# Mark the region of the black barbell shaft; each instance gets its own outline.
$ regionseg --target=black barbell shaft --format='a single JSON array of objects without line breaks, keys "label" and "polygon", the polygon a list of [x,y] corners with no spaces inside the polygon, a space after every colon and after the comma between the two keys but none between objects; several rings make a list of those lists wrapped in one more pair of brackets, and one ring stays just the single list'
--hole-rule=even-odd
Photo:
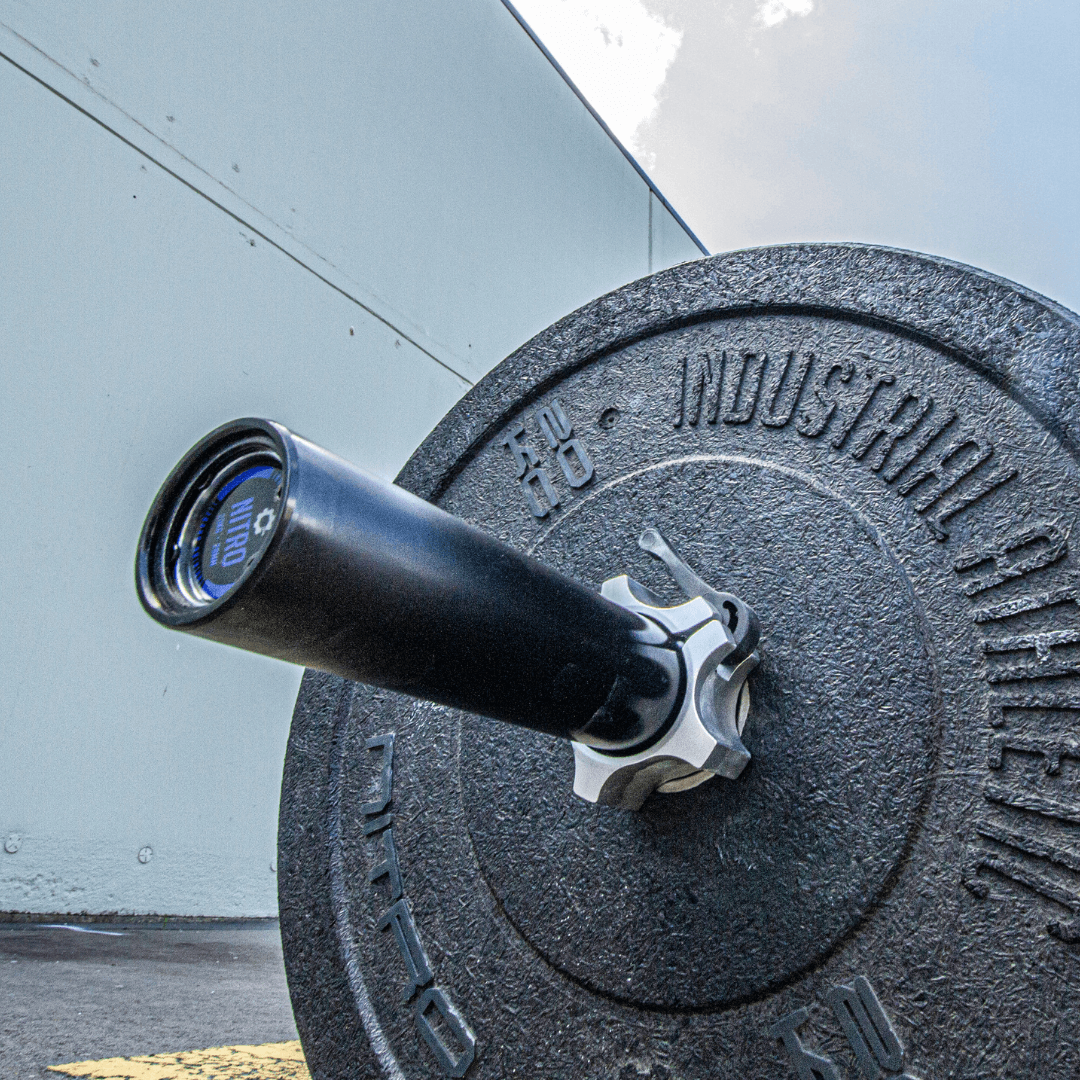
[{"label": "black barbell shaft", "polygon": [[[378,479],[273,422],[248,418],[221,426],[193,447],[168,477],[149,512],[139,542],[136,571],[139,596],[148,613],[164,625],[216,641],[567,738],[590,722],[605,730],[610,744],[630,746],[655,731],[664,719],[642,718],[641,698],[670,708],[670,669],[651,661],[640,643],[645,621],[569,578],[402,489]],[[623,706],[637,700],[636,712]]]}]

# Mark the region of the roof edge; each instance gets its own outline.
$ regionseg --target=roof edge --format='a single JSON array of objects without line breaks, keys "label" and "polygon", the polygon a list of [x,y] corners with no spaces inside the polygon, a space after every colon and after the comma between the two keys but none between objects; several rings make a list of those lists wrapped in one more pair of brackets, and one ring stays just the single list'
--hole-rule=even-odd
[{"label": "roof edge", "polygon": [[709,251],[644,170],[640,164],[621,142],[516,8],[510,0],[502,0],[503,4],[528,35],[537,47],[581,102],[667,211],[671,214],[704,256],[710,256]]}]

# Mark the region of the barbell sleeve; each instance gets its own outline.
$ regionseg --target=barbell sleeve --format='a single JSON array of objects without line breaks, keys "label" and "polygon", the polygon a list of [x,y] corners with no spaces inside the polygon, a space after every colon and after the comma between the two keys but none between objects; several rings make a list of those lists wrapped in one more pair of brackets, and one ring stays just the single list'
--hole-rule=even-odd
[{"label": "barbell sleeve", "polygon": [[588,729],[601,734],[593,743],[615,749],[637,746],[657,733],[674,707],[680,668],[675,651],[657,648],[655,630],[642,618],[436,506],[365,472],[275,422],[243,418],[221,426],[197,443],[169,475],[149,511],[138,544],[136,584],[143,606],[160,624],[201,637],[566,738]]}]

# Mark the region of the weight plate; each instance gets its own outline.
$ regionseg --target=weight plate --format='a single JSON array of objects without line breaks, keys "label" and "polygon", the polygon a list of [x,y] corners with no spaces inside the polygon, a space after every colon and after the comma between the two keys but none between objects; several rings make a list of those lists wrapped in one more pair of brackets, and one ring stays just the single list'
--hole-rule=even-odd
[{"label": "weight plate", "polygon": [[602,297],[543,332],[505,361],[455,407],[409,462],[397,482],[591,586],[625,571],[673,603],[680,598],[662,569],[635,542],[645,526],[657,526],[707,582],[745,598],[760,614],[763,635],[746,740],[754,759],[737,781],[718,779],[627,812],[575,800],[569,743],[309,672],[296,705],[282,795],[279,868],[283,942],[294,1008],[313,1077],[737,1078],[1016,1077],[1062,1080],[1080,1074],[1080,734],[1080,592],[1071,544],[1080,442],[1080,324],[1071,312],[999,278],[928,256],[860,246],[801,245],[734,253],[676,267]]}]

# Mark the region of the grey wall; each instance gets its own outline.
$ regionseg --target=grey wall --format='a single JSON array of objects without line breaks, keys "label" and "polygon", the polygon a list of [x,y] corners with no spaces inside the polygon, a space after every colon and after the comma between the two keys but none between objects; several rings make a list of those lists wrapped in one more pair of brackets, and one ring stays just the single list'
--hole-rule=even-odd
[{"label": "grey wall", "polygon": [[141,613],[132,586],[131,563],[141,518],[167,470],[194,439],[234,415],[269,415],[388,478],[466,388],[524,339],[595,294],[701,252],[499,0],[297,5],[259,3],[97,4],[0,1],[0,446],[4,462],[0,528],[0,591],[5,598],[0,647],[0,842],[19,850],[0,853],[0,910],[260,915],[276,910],[274,833],[280,771],[298,670],[160,630]]}]

